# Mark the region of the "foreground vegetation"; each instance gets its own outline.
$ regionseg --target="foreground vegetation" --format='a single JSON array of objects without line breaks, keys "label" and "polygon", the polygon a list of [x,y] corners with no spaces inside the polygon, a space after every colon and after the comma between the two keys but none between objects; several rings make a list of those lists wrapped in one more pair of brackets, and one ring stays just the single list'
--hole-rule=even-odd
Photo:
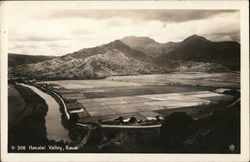
[{"label": "foreground vegetation", "polygon": [[[8,151],[11,152],[57,152],[52,150],[48,151],[49,150],[41,150],[37,151],[27,150],[29,146],[39,147],[37,146],[47,146],[51,145],[64,146],[69,143],[65,143],[62,141],[56,142],[52,140],[48,140],[47,137],[46,124],[45,117],[48,111],[48,107],[45,101],[33,91],[29,88],[20,85],[12,84],[20,94],[25,103],[22,105],[14,107],[15,111],[10,112],[9,116],[18,116],[15,121],[12,120],[8,130]],[[26,150],[18,150],[12,148],[17,148],[17,146],[25,146]],[[15,102],[14,100],[9,98],[9,102]],[[19,109],[23,109],[20,113]]]},{"label": "foreground vegetation", "polygon": [[[33,144],[40,144],[46,141],[47,140],[46,135],[45,117],[48,110],[48,108],[44,100],[41,98],[35,93],[30,89],[19,85],[15,85],[15,87],[25,101],[25,106],[23,111],[19,115],[19,122],[8,130],[8,139],[9,145]],[[16,107],[17,111],[19,108],[17,105]]]}]

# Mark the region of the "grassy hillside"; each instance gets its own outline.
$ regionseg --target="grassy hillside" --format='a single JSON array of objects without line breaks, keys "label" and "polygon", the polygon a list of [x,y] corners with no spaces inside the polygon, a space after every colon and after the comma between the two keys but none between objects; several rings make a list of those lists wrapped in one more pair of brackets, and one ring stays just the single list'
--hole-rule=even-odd
[{"label": "grassy hillside", "polygon": [[[76,52],[59,57],[54,58],[47,57],[45,61],[41,61],[37,63],[28,64],[23,62],[24,64],[9,68],[10,76],[20,77],[25,76],[38,79],[50,80],[59,79],[92,79],[103,78],[108,76],[123,75],[152,74],[156,73],[179,72],[226,72],[232,70],[239,70],[240,66],[240,44],[236,42],[212,42],[202,37],[195,35],[193,35],[178,43],[171,42],[163,44],[158,43],[151,39],[146,37],[126,37],[121,40],[116,40],[107,44],[91,48],[86,48]],[[25,59],[26,55],[22,60],[28,61],[30,59]],[[39,59],[45,59],[43,56]]]},{"label": "grassy hillside", "polygon": [[9,67],[13,67],[19,65],[35,63],[43,61],[48,60],[55,58],[55,56],[51,56],[37,55],[29,55],[15,54],[9,53],[8,56],[8,65]]},{"label": "grassy hillside", "polygon": [[116,49],[112,49],[103,54],[99,54],[91,56],[85,59],[79,59],[75,58],[70,55],[67,55],[56,59],[45,61],[38,63],[18,66],[12,69],[11,68],[11,73],[17,76],[22,76],[33,77],[39,79],[80,79],[103,78],[108,76],[121,75],[131,75],[153,73],[164,73],[168,72],[168,69],[163,67],[155,66],[149,63],[133,59],[128,57],[122,52]]},{"label": "grassy hillside", "polygon": [[37,55],[25,55],[9,53],[8,56],[8,66],[11,67],[19,65],[35,63],[56,58],[55,56],[51,56]]}]

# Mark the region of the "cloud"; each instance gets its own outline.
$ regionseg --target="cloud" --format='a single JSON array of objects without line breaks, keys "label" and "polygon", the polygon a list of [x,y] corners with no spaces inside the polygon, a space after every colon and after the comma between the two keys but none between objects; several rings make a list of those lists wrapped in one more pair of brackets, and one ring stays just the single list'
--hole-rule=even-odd
[{"label": "cloud", "polygon": [[203,19],[216,15],[223,13],[228,13],[237,12],[237,10],[58,10],[51,12],[48,16],[47,14],[46,18],[56,19],[63,18],[79,18],[100,19],[106,19],[116,17],[122,17],[132,19],[151,20],[155,20],[173,22],[183,22],[187,21]]},{"label": "cloud", "polygon": [[70,32],[74,35],[79,35],[77,36],[84,35],[89,35],[93,34],[93,31],[87,29],[81,28],[73,30]]},{"label": "cloud", "polygon": [[212,33],[208,35],[203,35],[208,39],[218,41],[233,41],[240,42],[240,33],[238,32],[234,32],[236,33]]},{"label": "cloud", "polygon": [[240,41],[240,13],[233,10],[146,10],[73,10],[30,10],[26,11],[20,10],[15,10],[15,14],[10,13],[8,18],[9,34],[9,52],[13,53],[45,55],[61,55],[74,52],[82,49],[96,46],[110,42],[117,39],[120,39],[126,36],[144,36],[152,38],[159,42],[163,43],[171,41],[180,41],[193,34],[201,35],[213,41],[226,41],[231,40],[236,41]]},{"label": "cloud", "polygon": [[45,41],[53,41],[64,40],[68,40],[71,38],[57,37],[51,37],[44,35],[42,36],[32,36],[16,37],[12,38],[11,36],[10,40],[13,41],[40,41],[38,42]]}]

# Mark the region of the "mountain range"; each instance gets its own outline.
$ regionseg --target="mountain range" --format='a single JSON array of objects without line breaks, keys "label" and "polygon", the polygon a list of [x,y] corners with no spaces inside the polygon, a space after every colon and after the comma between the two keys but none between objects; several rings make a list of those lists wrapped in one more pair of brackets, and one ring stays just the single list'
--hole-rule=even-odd
[{"label": "mountain range", "polygon": [[233,70],[239,70],[240,62],[240,43],[231,41],[213,42],[203,37],[197,35],[193,35],[180,42],[170,42],[162,44],[157,42],[152,39],[145,37],[126,37],[121,40],[122,42],[132,48],[140,51],[154,58],[155,61],[159,64],[165,64],[169,60],[195,61],[196,62],[218,63],[223,65]]},{"label": "mountain range", "polygon": [[159,43],[152,39],[147,37],[139,37],[131,36],[99,46],[91,48],[85,48],[76,52],[64,55],[60,57],[54,57],[34,63],[32,62],[15,66],[9,68],[9,72],[14,76],[25,76],[40,79],[68,79],[103,78],[108,76],[121,75],[133,75],[142,74],[163,73],[180,71],[183,72],[223,72],[231,70],[240,70],[240,44],[237,42],[226,41],[222,42],[213,42],[203,37],[197,35],[193,35],[180,42]]}]

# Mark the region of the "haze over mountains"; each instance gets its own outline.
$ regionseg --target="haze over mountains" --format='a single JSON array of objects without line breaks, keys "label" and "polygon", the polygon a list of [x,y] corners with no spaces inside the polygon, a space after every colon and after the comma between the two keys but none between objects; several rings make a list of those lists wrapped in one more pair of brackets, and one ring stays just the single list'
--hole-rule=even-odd
[{"label": "haze over mountains", "polygon": [[120,40],[116,40],[107,44],[91,48],[86,48],[76,52],[59,57],[54,58],[36,63],[20,65],[10,68],[9,72],[15,76],[25,76],[40,79],[67,79],[102,78],[115,75],[134,75],[141,74],[162,73],[178,71],[185,72],[223,72],[231,70],[239,70],[240,66],[240,44],[236,42],[212,42],[203,37],[193,35],[180,42],[159,43],[148,37],[133,37],[135,36],[126,37]]}]

